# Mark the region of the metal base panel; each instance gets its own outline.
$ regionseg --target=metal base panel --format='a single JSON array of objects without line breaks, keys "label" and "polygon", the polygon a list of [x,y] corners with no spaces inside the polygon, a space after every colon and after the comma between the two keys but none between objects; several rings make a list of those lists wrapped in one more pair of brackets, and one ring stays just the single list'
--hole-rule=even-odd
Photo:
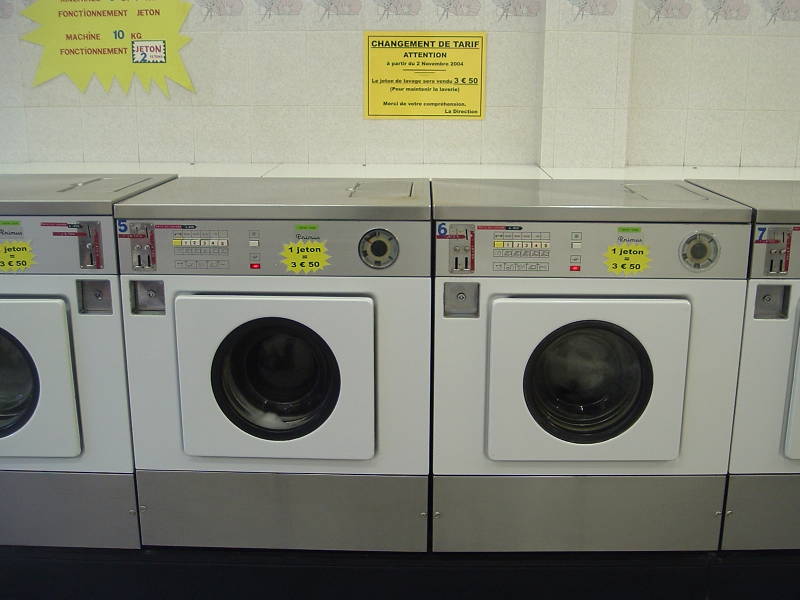
[{"label": "metal base panel", "polygon": [[150,471],[137,471],[143,545],[338,550],[425,551],[427,542],[427,478],[423,476],[396,476]]},{"label": "metal base panel", "polygon": [[11,545],[59,546],[107,548],[140,548],[134,479],[132,474],[60,473],[44,472],[23,472],[3,471],[0,475],[0,544]]},{"label": "metal base panel", "polygon": [[433,483],[434,501],[433,551],[609,551],[716,550],[719,538],[725,481],[725,476],[436,476]]},{"label": "metal base panel", "polygon": [[725,523],[722,544],[722,550],[793,549],[800,548],[800,511],[798,507],[800,500],[800,473],[789,475],[731,475],[728,488]]}]

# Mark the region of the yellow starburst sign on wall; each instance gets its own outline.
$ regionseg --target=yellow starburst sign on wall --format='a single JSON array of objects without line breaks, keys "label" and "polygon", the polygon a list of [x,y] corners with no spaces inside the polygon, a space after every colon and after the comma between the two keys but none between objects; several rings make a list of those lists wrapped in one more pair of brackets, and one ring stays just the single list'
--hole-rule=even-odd
[{"label": "yellow starburst sign on wall", "polygon": [[64,73],[84,93],[92,78],[96,76],[105,90],[109,90],[114,77],[126,93],[129,89],[133,76],[137,76],[147,91],[153,82],[168,96],[167,77],[188,90],[195,91],[179,52],[191,39],[181,34],[180,29],[191,8],[191,4],[180,0],[37,0],[21,13],[41,26],[22,37],[26,40],[41,45],[43,49],[33,84],[37,86]]}]

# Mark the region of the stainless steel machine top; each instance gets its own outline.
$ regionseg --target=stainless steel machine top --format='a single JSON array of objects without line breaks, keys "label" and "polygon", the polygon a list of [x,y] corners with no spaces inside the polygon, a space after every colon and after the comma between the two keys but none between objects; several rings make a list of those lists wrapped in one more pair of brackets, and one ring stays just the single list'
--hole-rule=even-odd
[{"label": "stainless steel machine top", "polygon": [[277,219],[392,220],[413,221],[430,220],[430,183],[426,180],[404,180],[400,179],[355,181],[350,179],[260,178],[181,178],[148,194],[132,199],[116,209],[116,218],[145,219]]},{"label": "stainless steel machine top", "polygon": [[800,261],[793,260],[792,253],[793,238],[800,229],[800,181],[773,181],[689,180],[689,182],[701,188],[724,196],[754,209],[754,222],[750,268],[750,276],[754,278],[766,277],[785,278],[800,278]]},{"label": "stainless steel machine top", "polygon": [[655,181],[537,180],[434,180],[432,185],[434,219],[438,220],[469,219],[492,220],[498,219],[528,221],[625,221],[674,223],[725,222],[740,223],[749,222],[751,213],[747,209],[716,194],[702,190],[680,181],[671,182]]},{"label": "stainless steel machine top", "polygon": [[111,175],[105,174],[32,174],[30,175],[0,175],[0,215],[71,215],[75,216],[88,215],[112,215],[112,208],[115,203],[145,191],[177,177],[176,175],[150,174]]},{"label": "stainless steel machine top", "polygon": [[430,275],[430,184],[424,180],[389,180],[229,178],[186,178],[174,181],[115,206],[121,273],[198,274],[226,275],[421,276]]},{"label": "stainless steel machine top", "polygon": [[441,276],[591,277],[684,278],[744,278],[746,274],[751,210],[724,197],[680,181],[625,181],[471,180],[432,180],[433,213],[436,224],[436,275]]},{"label": "stainless steel machine top", "polygon": [[143,174],[97,175],[78,174],[66,175],[32,175],[0,175],[0,273],[30,274],[81,273],[117,273],[117,266],[112,211],[114,204],[174,179],[177,175],[147,175]]},{"label": "stainless steel machine top", "polygon": [[753,180],[749,181],[733,180],[686,180],[690,183],[700,187],[707,191],[721,195],[755,209],[755,223],[800,223],[800,181],[783,181]]}]

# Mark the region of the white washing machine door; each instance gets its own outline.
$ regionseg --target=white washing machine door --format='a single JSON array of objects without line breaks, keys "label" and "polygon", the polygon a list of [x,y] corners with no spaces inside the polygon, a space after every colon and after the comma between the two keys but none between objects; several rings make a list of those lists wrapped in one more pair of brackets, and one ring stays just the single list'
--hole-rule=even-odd
[{"label": "white washing machine door", "polygon": [[61,458],[78,456],[81,452],[81,446],[70,339],[67,317],[66,303],[60,299],[0,299],[0,457],[44,457]]},{"label": "white washing machine door", "polygon": [[363,297],[179,295],[175,301],[175,312],[184,452],[196,456],[329,459],[371,459],[375,452],[374,310],[372,298]]},{"label": "white washing machine door", "polygon": [[679,455],[691,310],[688,300],[674,299],[502,298],[491,303],[489,350],[488,429],[487,452],[492,460],[588,461],[672,460]]}]

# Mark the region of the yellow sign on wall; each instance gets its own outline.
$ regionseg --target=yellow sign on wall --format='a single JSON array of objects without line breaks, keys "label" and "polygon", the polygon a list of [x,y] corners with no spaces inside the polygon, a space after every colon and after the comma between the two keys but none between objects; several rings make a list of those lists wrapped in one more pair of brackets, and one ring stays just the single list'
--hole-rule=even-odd
[{"label": "yellow sign on wall", "polygon": [[149,90],[152,81],[168,96],[166,77],[171,79],[188,90],[195,91],[178,51],[191,39],[179,33],[192,5],[180,0],[37,0],[21,13],[41,26],[26,35],[22,39],[44,46],[33,84],[38,85],[65,73],[81,91],[85,91],[92,77],[96,76],[107,92],[115,78],[126,93],[134,75],[138,76],[145,89]]},{"label": "yellow sign on wall", "polygon": [[364,97],[366,118],[459,119],[483,119],[484,113],[486,47],[486,34],[475,32],[365,32],[365,82]]}]

